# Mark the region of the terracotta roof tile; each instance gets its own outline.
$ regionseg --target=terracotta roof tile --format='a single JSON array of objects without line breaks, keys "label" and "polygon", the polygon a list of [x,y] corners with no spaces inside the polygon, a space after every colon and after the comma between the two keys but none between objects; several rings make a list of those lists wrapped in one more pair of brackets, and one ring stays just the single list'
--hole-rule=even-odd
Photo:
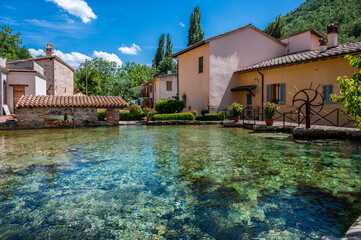
[{"label": "terracotta roof tile", "polygon": [[119,96],[54,96],[52,95],[42,96],[26,95],[22,96],[16,106],[16,108],[37,107],[94,107],[98,108],[107,107],[125,107],[129,104]]},{"label": "terracotta roof tile", "polygon": [[307,62],[309,61],[316,60],[343,55],[357,53],[361,52],[361,41],[352,42],[338,45],[337,47],[330,48],[323,52],[319,50],[313,50],[296,53],[291,54],[267,60],[254,65],[249,66],[241,69],[237,71],[239,73],[253,71],[258,69],[258,70],[286,65],[297,63]]}]

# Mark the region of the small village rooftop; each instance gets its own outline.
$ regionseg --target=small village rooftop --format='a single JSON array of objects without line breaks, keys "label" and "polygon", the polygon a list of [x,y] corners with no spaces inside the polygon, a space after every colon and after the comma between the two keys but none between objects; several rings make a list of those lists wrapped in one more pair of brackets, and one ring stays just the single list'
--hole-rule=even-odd
[{"label": "small village rooftop", "polygon": [[30,108],[35,107],[39,108],[52,107],[85,107],[106,108],[123,108],[128,106],[128,104],[122,97],[118,96],[57,96],[49,95],[45,96],[24,95],[20,99],[15,108]]}]

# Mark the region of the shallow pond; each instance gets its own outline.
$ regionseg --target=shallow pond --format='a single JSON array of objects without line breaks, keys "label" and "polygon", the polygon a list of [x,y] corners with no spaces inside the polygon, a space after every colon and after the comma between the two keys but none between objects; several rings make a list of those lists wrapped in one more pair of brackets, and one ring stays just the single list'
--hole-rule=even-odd
[{"label": "shallow pond", "polygon": [[223,128],[219,126],[122,126],[108,128],[93,128],[9,131],[0,132],[0,239],[199,239],[321,239],[326,236],[342,237],[347,229],[361,213],[361,144],[335,140],[295,141],[287,134],[254,134],[247,130]]}]

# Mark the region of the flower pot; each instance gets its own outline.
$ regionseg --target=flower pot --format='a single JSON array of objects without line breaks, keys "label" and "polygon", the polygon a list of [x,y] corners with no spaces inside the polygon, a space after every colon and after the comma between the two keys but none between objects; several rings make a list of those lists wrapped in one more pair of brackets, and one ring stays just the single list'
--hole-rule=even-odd
[{"label": "flower pot", "polygon": [[239,117],[234,117],[234,122],[239,122],[240,117],[238,116]]},{"label": "flower pot", "polygon": [[146,120],[149,121],[153,120],[152,119],[152,116],[146,116]]},{"label": "flower pot", "polygon": [[272,126],[274,122],[274,119],[265,119],[266,125],[268,126]]}]

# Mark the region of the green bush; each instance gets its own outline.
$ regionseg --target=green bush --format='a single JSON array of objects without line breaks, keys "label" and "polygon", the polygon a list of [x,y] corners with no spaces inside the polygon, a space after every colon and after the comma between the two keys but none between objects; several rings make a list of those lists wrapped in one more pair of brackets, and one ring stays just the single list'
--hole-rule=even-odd
[{"label": "green bush", "polygon": [[153,121],[170,120],[195,120],[195,116],[191,113],[175,113],[171,114],[155,114],[153,117]]},{"label": "green bush", "polygon": [[145,114],[143,113],[139,115],[132,115],[131,116],[130,111],[120,111],[119,114],[119,121],[130,121],[143,120],[143,119],[145,116]]},{"label": "green bush", "polygon": [[106,115],[106,111],[97,111],[97,115],[98,121],[105,121]]},{"label": "green bush", "polygon": [[143,112],[141,106],[140,106],[136,104],[132,105],[129,112],[130,112],[130,115],[134,116],[138,116],[142,115]]},{"label": "green bush", "polygon": [[180,113],[184,108],[184,102],[179,100],[158,100],[155,107],[155,110],[160,114],[176,113]]},{"label": "green bush", "polygon": [[220,121],[224,120],[224,117],[225,115],[223,111],[219,112],[218,114],[214,113],[206,113],[203,118],[205,122],[206,121]]},{"label": "green bush", "polygon": [[204,121],[204,117],[203,116],[199,116],[195,118],[195,120],[200,121]]}]

